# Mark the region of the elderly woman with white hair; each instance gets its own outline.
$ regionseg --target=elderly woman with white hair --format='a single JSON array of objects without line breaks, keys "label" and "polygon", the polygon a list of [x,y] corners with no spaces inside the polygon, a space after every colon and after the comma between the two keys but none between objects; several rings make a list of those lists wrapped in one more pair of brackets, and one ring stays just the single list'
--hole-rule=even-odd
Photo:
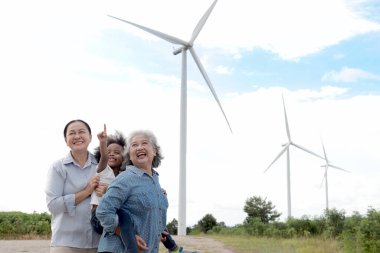
[{"label": "elderly woman with white hair", "polygon": [[143,240],[137,240],[137,245],[140,251],[152,253],[158,253],[162,230],[163,232],[166,226],[166,216],[168,205],[168,200],[160,185],[158,173],[155,169],[159,166],[163,158],[160,147],[155,136],[152,132],[145,130],[139,130],[131,133],[127,138],[126,161],[127,166],[125,172],[120,173],[118,177],[111,183],[102,201],[97,209],[96,214],[103,228],[103,233],[99,243],[98,252],[125,252],[125,247],[121,239],[118,235],[120,233],[118,227],[118,211],[121,210],[129,214],[134,223],[137,236]]}]

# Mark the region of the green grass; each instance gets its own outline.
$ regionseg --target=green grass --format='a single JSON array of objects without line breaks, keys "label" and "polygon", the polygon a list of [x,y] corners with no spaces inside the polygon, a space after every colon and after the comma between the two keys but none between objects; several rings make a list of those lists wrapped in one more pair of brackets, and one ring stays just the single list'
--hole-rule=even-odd
[{"label": "green grass", "polygon": [[244,236],[218,235],[210,235],[210,237],[219,241],[220,241],[229,248],[233,250],[237,253],[338,253],[342,252],[339,248],[339,243],[334,240],[326,240],[314,238],[281,239],[271,238],[261,238]]}]

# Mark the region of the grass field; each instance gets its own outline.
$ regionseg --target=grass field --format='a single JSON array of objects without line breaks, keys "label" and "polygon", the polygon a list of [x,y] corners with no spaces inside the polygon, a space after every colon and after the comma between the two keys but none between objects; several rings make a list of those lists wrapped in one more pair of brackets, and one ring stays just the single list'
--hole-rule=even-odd
[{"label": "grass field", "polygon": [[233,236],[215,235],[209,236],[216,240],[221,242],[236,253],[341,253],[338,242],[334,240],[326,240],[314,238],[285,239],[263,238],[250,237],[242,236]]}]

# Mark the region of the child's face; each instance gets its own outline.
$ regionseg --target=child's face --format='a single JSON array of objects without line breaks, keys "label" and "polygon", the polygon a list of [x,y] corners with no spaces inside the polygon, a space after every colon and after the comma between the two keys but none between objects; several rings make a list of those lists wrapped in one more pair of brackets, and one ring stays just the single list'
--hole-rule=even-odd
[{"label": "child's face", "polygon": [[112,144],[110,144],[107,148],[109,158],[108,159],[108,165],[112,168],[116,168],[120,169],[121,166],[124,159],[123,155],[124,151],[123,147],[118,144],[114,143]]}]

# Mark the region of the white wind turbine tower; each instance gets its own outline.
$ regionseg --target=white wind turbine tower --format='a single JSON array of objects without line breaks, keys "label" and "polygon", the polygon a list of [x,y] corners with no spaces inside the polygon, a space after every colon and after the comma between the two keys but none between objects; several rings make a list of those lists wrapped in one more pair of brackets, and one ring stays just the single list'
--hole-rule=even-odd
[{"label": "white wind turbine tower", "polygon": [[193,58],[205,80],[208,86],[220,108],[231,132],[232,132],[230,124],[218,98],[216,93],[206,72],[193,48],[193,44],[204,25],[217,2],[217,0],[215,0],[202,17],[195,28],[189,41],[185,41],[175,37],[137,24],[132,22],[108,15],[111,17],[127,23],[143,30],[169,42],[181,46],[172,53],[175,55],[182,53],[181,95],[180,110],[180,159],[179,165],[180,169],[179,176],[179,202],[178,225],[178,235],[186,235],[186,148],[187,126],[187,50],[189,50]]},{"label": "white wind turbine tower", "polygon": [[291,212],[291,190],[290,169],[290,146],[293,146],[319,158],[324,159],[323,157],[299,145],[293,142],[291,138],[288,122],[286,110],[285,106],[284,97],[282,96],[284,111],[286,129],[288,140],[289,141],[282,146],[284,147],[281,151],[265,170],[264,173],[280,158],[282,154],[286,152],[287,154],[287,193],[288,213],[288,218],[292,217]]},{"label": "white wind turbine tower", "polygon": [[326,210],[330,209],[329,208],[328,188],[328,168],[330,167],[347,172],[350,172],[346,170],[332,164],[330,162],[327,157],[327,156],[323,142],[322,143],[322,144],[324,155],[325,164],[323,165],[321,165],[321,167],[325,167],[325,171],[324,176],[322,181],[322,185],[324,180],[325,181],[325,185],[326,203]]}]

